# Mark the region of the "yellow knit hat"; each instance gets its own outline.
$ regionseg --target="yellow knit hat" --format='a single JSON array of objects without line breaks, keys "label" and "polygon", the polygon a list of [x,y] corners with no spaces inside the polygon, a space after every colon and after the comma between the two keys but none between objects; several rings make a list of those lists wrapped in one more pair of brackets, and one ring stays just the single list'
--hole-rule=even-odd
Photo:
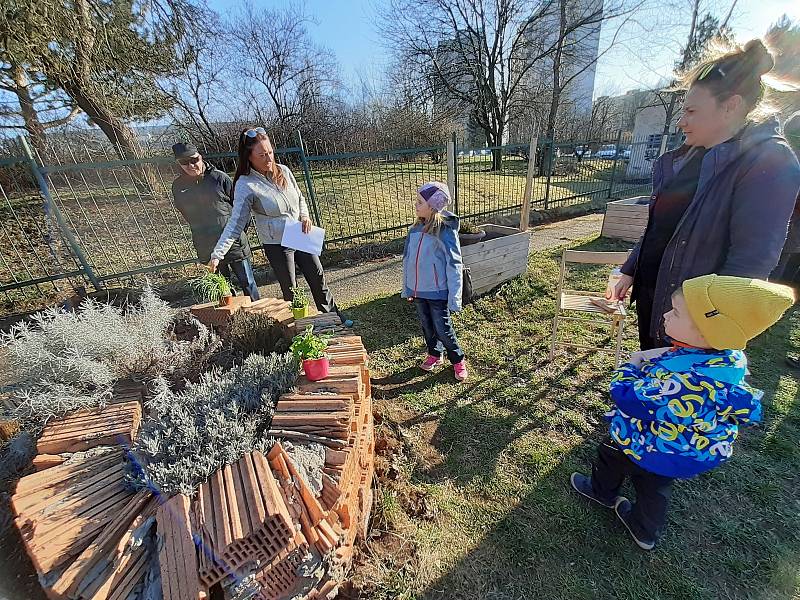
[{"label": "yellow knit hat", "polygon": [[779,320],[784,313],[795,301],[793,290],[786,286],[756,279],[710,274],[685,281],[682,286],[683,294],[692,320],[712,347],[716,349],[744,349],[748,341],[757,336]]}]

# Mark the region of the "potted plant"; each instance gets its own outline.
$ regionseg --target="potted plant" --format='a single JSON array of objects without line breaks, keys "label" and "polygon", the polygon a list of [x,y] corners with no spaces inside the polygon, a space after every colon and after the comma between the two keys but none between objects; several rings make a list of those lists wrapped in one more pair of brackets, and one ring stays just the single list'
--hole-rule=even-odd
[{"label": "potted plant", "polygon": [[324,336],[320,336],[313,333],[313,326],[309,326],[304,332],[295,336],[290,347],[292,353],[302,364],[307,379],[311,381],[318,381],[325,378],[329,375],[329,358],[325,355],[325,351],[328,345],[329,335]]},{"label": "potted plant", "polygon": [[295,321],[307,317],[309,314],[309,300],[304,288],[298,287],[292,287],[291,289],[293,296],[291,307]]},{"label": "potted plant", "polygon": [[460,224],[459,233],[459,240],[461,245],[464,246],[470,245],[481,241],[485,237],[486,233],[484,230],[472,223],[464,222]]},{"label": "potted plant", "polygon": [[190,282],[191,287],[194,293],[205,302],[217,302],[219,306],[227,306],[232,304],[232,293],[230,284],[226,278],[218,273],[206,272],[201,276],[194,279]]}]

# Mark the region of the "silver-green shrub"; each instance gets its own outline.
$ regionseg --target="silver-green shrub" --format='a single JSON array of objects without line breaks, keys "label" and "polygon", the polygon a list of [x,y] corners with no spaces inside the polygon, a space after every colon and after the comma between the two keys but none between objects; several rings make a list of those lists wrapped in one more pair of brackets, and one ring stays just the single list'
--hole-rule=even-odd
[{"label": "silver-green shrub", "polygon": [[112,386],[117,380],[131,379],[145,382],[163,376],[179,378],[196,369],[199,359],[206,356],[221,344],[215,335],[199,322],[194,323],[198,334],[191,340],[179,340],[170,334],[170,327],[177,314],[148,287],[138,302],[124,309],[92,300],[84,301],[79,312],[69,312],[53,307],[36,314],[31,320],[14,326],[9,333],[0,334],[0,343],[7,348],[9,367],[14,379],[12,404],[19,405],[10,416],[19,420],[24,428],[35,431],[43,426],[47,421],[77,409],[101,405],[108,400]]},{"label": "silver-green shrub", "polygon": [[150,416],[144,423],[134,448],[132,480],[139,485],[150,485],[166,495],[180,492],[189,495],[216,470],[223,466],[237,461],[242,455],[255,449],[267,450],[271,442],[266,436],[277,399],[294,385],[298,374],[298,365],[291,355],[271,355],[251,354],[240,364],[227,371],[216,368],[202,375],[198,382],[189,382],[182,391],[173,391],[163,377],[155,381],[155,393],[147,404]]}]

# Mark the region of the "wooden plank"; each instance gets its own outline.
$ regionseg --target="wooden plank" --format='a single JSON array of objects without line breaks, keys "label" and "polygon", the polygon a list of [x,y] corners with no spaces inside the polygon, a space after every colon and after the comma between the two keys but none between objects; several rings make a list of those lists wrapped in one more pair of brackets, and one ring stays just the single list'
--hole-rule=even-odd
[{"label": "wooden plank", "polygon": [[484,252],[478,255],[474,255],[464,262],[464,266],[474,270],[476,268],[489,261],[506,259],[509,257],[523,256],[527,258],[529,254],[529,245],[521,245],[503,246],[492,249],[488,249]]},{"label": "wooden plank", "polygon": [[500,234],[506,237],[514,235],[529,235],[522,232],[520,232],[517,228],[505,226],[500,225],[491,223],[484,223],[479,226],[488,233],[495,233]]},{"label": "wooden plank", "polygon": [[473,289],[480,289],[489,286],[493,287],[523,273],[527,270],[527,261],[497,266],[494,268],[481,273],[473,277]]},{"label": "wooden plank", "polygon": [[619,265],[624,263],[628,259],[629,252],[596,252],[586,251],[564,250],[564,260],[568,262],[588,264],[596,264]]},{"label": "wooden plank", "polygon": [[533,187],[533,180],[535,173],[535,160],[538,142],[538,136],[532,134],[529,144],[528,159],[528,166],[526,176],[526,181],[523,196],[523,201],[520,213],[520,218],[519,231],[527,231],[529,227],[531,198]]},{"label": "wooden plank", "polygon": [[476,243],[462,248],[462,259],[466,264],[475,256],[480,254],[488,250],[505,246],[525,245],[530,243],[530,234],[527,232],[517,232],[515,234]]},{"label": "wooden plank", "polygon": [[613,218],[620,216],[638,216],[649,217],[649,206],[621,206],[619,207],[615,207],[606,211],[604,219]]},{"label": "wooden plank", "polygon": [[601,233],[603,236],[608,237],[615,235],[636,235],[641,236],[646,230],[646,225],[613,225],[603,229]]},{"label": "wooden plank", "polygon": [[476,278],[480,278],[485,274],[497,270],[503,270],[503,267],[507,267],[512,264],[516,265],[523,264],[527,264],[528,260],[527,254],[520,255],[516,254],[506,254],[508,255],[497,256],[484,261],[479,262],[469,266],[473,282]]},{"label": "wooden plank", "polygon": [[601,231],[601,235],[605,237],[610,237],[616,235],[636,235],[641,236],[646,230],[646,225],[611,225],[613,226],[606,227]]},{"label": "wooden plank", "polygon": [[189,510],[190,500],[180,493],[160,507],[157,513],[157,521],[159,532],[163,532],[163,543],[159,551],[159,558],[161,565],[163,600],[197,600],[200,595],[200,586],[198,576],[198,568],[194,544],[192,538]]}]

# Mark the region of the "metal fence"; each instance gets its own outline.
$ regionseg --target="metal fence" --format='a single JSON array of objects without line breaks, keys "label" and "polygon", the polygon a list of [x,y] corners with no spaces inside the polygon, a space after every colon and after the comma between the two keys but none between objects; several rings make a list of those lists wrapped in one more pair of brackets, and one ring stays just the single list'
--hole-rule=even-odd
[{"label": "metal fence", "polygon": [[[172,204],[171,185],[178,173],[172,159],[163,155],[135,160],[115,160],[107,146],[89,143],[62,145],[43,156],[33,151],[21,137],[11,157],[0,159],[0,313],[22,308],[31,300],[53,297],[87,283],[97,288],[113,283],[125,283],[142,274],[156,272],[165,280],[181,278],[197,272],[189,229]],[[290,165],[311,209],[313,221],[326,229],[327,248],[339,249],[397,239],[413,221],[415,190],[425,180],[446,180],[452,188],[455,211],[465,219],[484,222],[520,211],[531,157],[535,161],[531,183],[531,209],[556,209],[568,205],[648,193],[651,162],[666,145],[651,138],[626,143],[622,135],[612,141],[556,142],[538,139],[534,144],[513,144],[490,148],[467,148],[452,140],[447,145],[405,149],[368,149],[358,152],[329,152],[324,146],[304,144],[298,135],[292,144],[275,151],[282,162]],[[231,174],[235,168],[235,153],[205,155],[208,161]],[[248,228],[252,244],[258,246],[253,227]]]}]

